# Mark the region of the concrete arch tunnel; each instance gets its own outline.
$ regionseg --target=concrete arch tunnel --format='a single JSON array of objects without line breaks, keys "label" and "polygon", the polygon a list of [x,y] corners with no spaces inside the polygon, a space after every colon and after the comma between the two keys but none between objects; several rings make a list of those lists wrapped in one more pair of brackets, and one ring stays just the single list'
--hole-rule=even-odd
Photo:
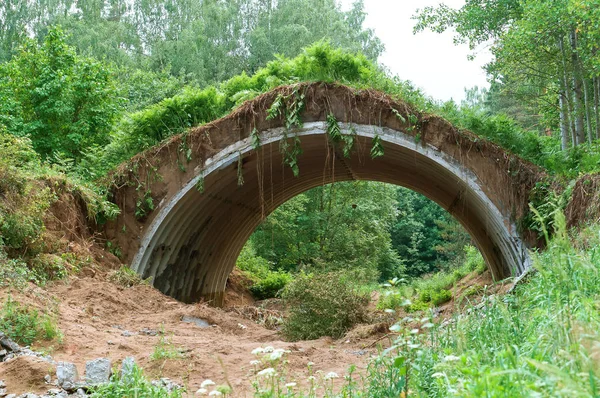
[{"label": "concrete arch tunnel", "polygon": [[[336,181],[365,180],[385,182],[407,187],[424,195],[451,213],[471,235],[495,278],[500,279],[521,274],[530,264],[527,248],[536,243],[529,231],[518,231],[517,221],[527,210],[529,192],[542,175],[536,167],[467,132],[460,132],[445,120],[435,116],[419,114],[406,105],[373,91],[358,91],[339,85],[315,83],[283,87],[247,103],[229,116],[180,136],[133,159],[122,174],[123,181],[139,180],[142,174],[156,207],[146,219],[136,220],[134,204],[139,204],[140,187],[125,183],[113,193],[123,212],[107,229],[107,235],[118,242],[132,268],[146,278],[151,277],[156,288],[180,301],[191,302],[203,299],[221,305],[227,279],[244,244],[266,215],[291,198],[311,188]],[[299,91],[305,96],[301,127],[285,128],[285,117],[268,120],[266,111],[277,98],[291,98]],[[354,136],[354,152],[347,159],[329,137],[326,120],[328,114],[333,114],[339,122],[342,134]],[[298,157],[299,175],[294,176],[291,168],[283,164],[280,142],[287,137],[297,139],[303,152]],[[374,137],[378,137],[384,149],[384,155],[373,160],[369,154]],[[181,161],[182,147],[191,149],[191,160]],[[260,137],[260,147],[253,147],[251,134]],[[122,229],[136,232],[123,234]]]}]

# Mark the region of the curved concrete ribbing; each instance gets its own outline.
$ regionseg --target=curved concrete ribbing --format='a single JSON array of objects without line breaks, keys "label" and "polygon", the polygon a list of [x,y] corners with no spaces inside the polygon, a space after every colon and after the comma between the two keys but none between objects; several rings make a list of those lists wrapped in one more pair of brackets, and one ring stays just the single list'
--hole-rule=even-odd
[{"label": "curved concrete ribbing", "polygon": [[[416,142],[412,135],[388,128],[365,125],[341,125],[343,134],[356,133],[359,149],[348,159],[343,159],[339,153],[335,154],[328,143],[325,122],[312,122],[287,135],[298,134],[304,154],[299,157],[300,176],[294,177],[289,167],[283,167],[278,145],[283,133],[283,128],[267,129],[261,133],[262,148],[257,152],[252,149],[248,138],[238,141],[217,153],[205,162],[204,168],[179,191],[164,203],[143,236],[131,266],[145,277],[153,277],[155,286],[167,294],[184,301],[193,301],[203,298],[212,299],[216,304],[220,302],[227,278],[243,245],[261,221],[261,204],[267,214],[289,199],[313,187],[334,181],[359,180],[373,180],[405,186],[429,197],[451,213],[470,233],[483,255],[494,276],[500,278],[521,273],[528,265],[529,260],[525,246],[517,234],[515,225],[506,209],[500,209],[488,196],[478,177],[459,160],[431,146]],[[378,134],[384,144],[385,156],[372,160],[369,155],[371,139]],[[244,184],[238,187],[238,158],[242,156]],[[264,204],[259,199],[259,177],[263,178]],[[204,179],[204,193],[198,192],[196,185],[200,179]],[[261,163],[262,175],[257,174],[257,163]]]}]

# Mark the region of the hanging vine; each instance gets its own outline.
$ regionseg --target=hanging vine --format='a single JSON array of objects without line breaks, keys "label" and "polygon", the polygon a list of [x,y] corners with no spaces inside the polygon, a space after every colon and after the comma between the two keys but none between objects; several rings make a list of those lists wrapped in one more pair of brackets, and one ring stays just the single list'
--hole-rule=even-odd
[{"label": "hanging vine", "polygon": [[244,184],[243,171],[243,162],[242,153],[238,152],[237,172],[237,182],[238,186],[242,186]]},{"label": "hanging vine", "polygon": [[377,134],[373,137],[372,142],[372,147],[370,153],[372,159],[374,159],[380,157],[384,155],[384,148],[381,139],[381,137]]},{"label": "hanging vine", "polygon": [[292,170],[295,177],[299,175],[298,157],[302,154],[301,142],[297,132],[291,137],[287,134],[291,129],[302,127],[301,114],[305,107],[305,94],[300,92],[296,86],[289,95],[279,94],[274,101],[271,106],[267,111],[267,120],[271,120],[280,117],[284,117],[285,129],[280,144],[280,151],[283,156],[284,164],[288,165]]}]

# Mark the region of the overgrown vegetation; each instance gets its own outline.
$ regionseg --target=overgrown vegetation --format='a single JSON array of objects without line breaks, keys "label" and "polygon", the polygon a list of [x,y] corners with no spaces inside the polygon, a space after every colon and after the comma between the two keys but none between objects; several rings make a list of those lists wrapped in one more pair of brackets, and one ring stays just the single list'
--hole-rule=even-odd
[{"label": "overgrown vegetation", "polygon": [[103,398],[142,397],[153,398],[178,398],[183,397],[184,391],[180,389],[176,389],[169,391],[164,387],[152,384],[143,374],[142,369],[135,364],[126,375],[122,375],[117,372],[114,373],[109,383],[102,384],[92,387],[90,392],[92,397]]},{"label": "overgrown vegetation", "polygon": [[567,234],[564,217],[558,212],[555,236],[544,253],[534,255],[534,267],[537,272],[533,274],[511,294],[503,297],[493,296],[487,298],[483,305],[468,315],[456,314],[453,321],[443,326],[426,322],[412,332],[417,319],[409,319],[395,328],[399,335],[395,345],[385,353],[387,360],[384,379],[408,380],[408,388],[416,393],[431,396],[519,396],[597,396],[600,377],[597,363],[600,319],[598,310],[600,267],[598,252],[600,233],[597,226],[590,227],[570,238]]},{"label": "overgrown vegetation", "polygon": [[320,274],[297,274],[293,281],[287,285],[282,297],[289,310],[289,314],[284,320],[282,332],[289,340],[315,339],[324,336],[330,336],[336,338],[343,336],[352,326],[367,320],[367,307],[369,300],[369,296],[361,292],[349,274],[329,272]]},{"label": "overgrown vegetation", "polygon": [[401,307],[405,307],[408,312],[427,310],[432,306],[438,306],[446,302],[451,300],[453,296],[450,290],[454,287],[455,283],[464,278],[471,273],[480,274],[485,271],[486,265],[479,251],[471,245],[464,246],[464,260],[463,264],[449,270],[443,270],[428,276],[410,281],[410,283],[405,283],[393,286],[386,286],[380,297],[377,307],[382,310],[388,309],[395,310]]},{"label": "overgrown vegetation", "polygon": [[104,220],[117,214],[118,209],[101,195],[99,188],[71,177],[66,176],[58,165],[51,166],[41,160],[40,155],[34,151],[30,140],[9,134],[0,127],[0,266],[1,285],[10,284],[16,287],[22,286],[29,281],[39,284],[66,277],[69,272],[76,272],[83,266],[91,262],[89,257],[67,251],[66,243],[45,230],[45,221],[51,206],[61,194],[68,194],[81,200],[89,217],[98,221]]},{"label": "overgrown vegetation", "polygon": [[58,328],[54,319],[49,315],[40,315],[38,311],[30,308],[14,300],[9,296],[2,305],[0,309],[0,331],[18,344],[26,345],[30,345],[39,339],[50,340],[56,339],[60,340],[62,335]]},{"label": "overgrown vegetation", "polygon": [[136,272],[127,266],[123,266],[109,274],[108,278],[111,282],[115,283],[124,287],[131,287],[139,285],[149,285],[151,280],[150,278],[144,279]]},{"label": "overgrown vegetation", "polygon": [[[384,47],[364,25],[363,2],[357,1],[346,13],[333,1],[306,0],[205,2],[110,2],[58,0],[54,2],[0,3],[0,207],[0,287],[20,288],[64,278],[93,261],[68,250],[65,241],[45,229],[51,209],[61,195],[70,195],[95,223],[102,224],[119,212],[107,199],[103,178],[120,163],[174,135],[226,115],[244,102],[281,85],[309,81],[337,82],[359,89],[375,89],[410,103],[416,113],[406,117],[409,131],[419,128],[419,114],[438,113],[461,129],[467,129],[546,169],[551,177],[532,190],[531,201],[535,210],[519,222],[543,238],[556,231],[544,254],[534,254],[536,272],[510,295],[485,297],[482,304],[442,325],[428,315],[432,306],[488,293],[484,288],[472,287],[453,298],[456,282],[470,273],[481,273],[486,265],[464,231],[445,211],[418,194],[387,185],[365,182],[328,184],[299,195],[273,212],[257,230],[238,259],[238,267],[251,279],[250,291],[259,299],[282,297],[289,310],[282,332],[291,340],[342,336],[350,327],[367,319],[365,288],[389,280],[377,306],[383,310],[405,310],[421,318],[406,318],[393,326],[394,344],[371,363],[362,384],[350,376],[338,392],[333,387],[334,374],[308,380],[308,396],[380,397],[391,396],[599,396],[599,359],[600,231],[594,225],[569,240],[562,212],[571,196],[572,178],[600,171],[598,5],[590,1],[467,1],[462,8],[425,8],[417,17],[417,30],[457,28],[457,39],[474,46],[491,41],[495,59],[487,66],[492,82],[490,90],[470,90],[464,103],[438,103],[399,78],[391,76],[376,62]],[[54,319],[9,298],[0,310],[0,330],[21,344],[30,344],[37,339],[61,339]],[[268,109],[269,118],[283,117],[286,129],[279,146],[285,163],[297,176],[302,147],[294,129],[302,125],[303,93],[294,88],[289,96],[278,96]],[[260,397],[303,395],[285,383],[284,351],[271,350],[256,367],[255,392]],[[96,396],[182,396],[151,385],[136,367],[131,378],[117,378],[93,391]],[[333,114],[327,115],[327,141],[344,156],[351,154],[355,138],[343,135]],[[145,220],[156,207],[151,191],[140,181],[134,216]],[[182,357],[163,331],[152,355],[153,360]],[[147,283],[126,266],[110,274],[109,280],[126,287]],[[195,155],[184,143],[178,150],[180,170]],[[381,138],[373,137],[371,158],[384,156]],[[250,138],[255,150],[260,148],[260,134],[255,128]],[[121,249],[108,240],[105,247],[119,257]],[[243,184],[242,159],[240,155],[238,183]]]}]

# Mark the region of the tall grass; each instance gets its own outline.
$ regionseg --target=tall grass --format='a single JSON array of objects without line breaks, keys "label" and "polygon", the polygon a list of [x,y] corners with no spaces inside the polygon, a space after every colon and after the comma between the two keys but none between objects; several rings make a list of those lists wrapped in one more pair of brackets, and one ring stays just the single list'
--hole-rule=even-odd
[{"label": "tall grass", "polygon": [[[540,396],[557,397],[598,397],[600,391],[600,226],[591,227],[574,238],[567,236],[564,215],[558,214],[555,222],[556,232],[544,253],[534,255],[534,267],[537,272],[517,288],[513,294],[488,297],[482,306],[465,315],[458,314],[445,327],[435,326],[423,334],[420,330],[419,354],[415,357],[409,379],[409,388],[415,396],[520,397]],[[388,355],[402,357],[408,354],[399,344]],[[386,373],[393,377],[392,366]]]}]

